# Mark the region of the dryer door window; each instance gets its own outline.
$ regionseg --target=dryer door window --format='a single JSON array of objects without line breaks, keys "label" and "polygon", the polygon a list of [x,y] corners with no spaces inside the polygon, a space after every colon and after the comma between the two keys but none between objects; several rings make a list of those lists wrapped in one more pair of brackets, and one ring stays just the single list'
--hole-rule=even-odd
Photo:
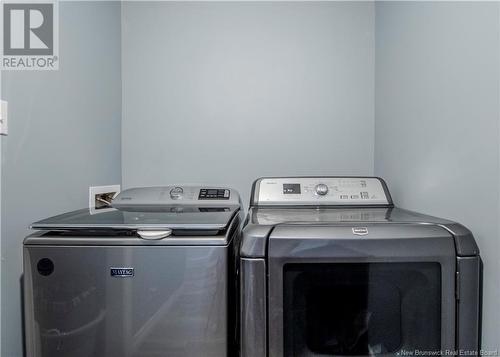
[{"label": "dryer door window", "polygon": [[284,269],[283,291],[284,345],[284,356],[340,356],[397,355],[409,354],[414,355],[420,351],[439,351],[441,347],[441,268],[439,263],[417,262],[419,263],[345,263],[323,264],[285,264]]}]

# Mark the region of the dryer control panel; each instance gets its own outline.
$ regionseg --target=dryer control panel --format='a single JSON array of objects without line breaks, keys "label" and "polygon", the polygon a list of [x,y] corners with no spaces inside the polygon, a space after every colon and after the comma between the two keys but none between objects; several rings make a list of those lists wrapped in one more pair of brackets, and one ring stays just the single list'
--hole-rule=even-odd
[{"label": "dryer control panel", "polygon": [[292,205],[297,206],[320,205],[345,206],[376,205],[392,205],[392,201],[384,181],[379,178],[373,177],[288,177],[284,178],[261,178],[256,181],[254,187],[252,201],[252,205],[263,206],[275,206]]}]

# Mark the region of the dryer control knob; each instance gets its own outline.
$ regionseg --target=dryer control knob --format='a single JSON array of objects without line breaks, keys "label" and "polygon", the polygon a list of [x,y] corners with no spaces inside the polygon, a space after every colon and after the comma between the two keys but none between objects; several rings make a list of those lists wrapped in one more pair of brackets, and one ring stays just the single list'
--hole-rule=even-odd
[{"label": "dryer control knob", "polygon": [[319,184],[315,186],[315,191],[317,195],[321,195],[322,196],[327,194],[329,189],[328,190],[328,186],[325,184]]}]

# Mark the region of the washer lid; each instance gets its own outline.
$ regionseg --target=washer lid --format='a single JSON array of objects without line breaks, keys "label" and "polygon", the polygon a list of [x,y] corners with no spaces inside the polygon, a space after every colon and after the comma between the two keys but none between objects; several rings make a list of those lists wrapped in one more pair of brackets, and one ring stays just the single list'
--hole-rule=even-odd
[{"label": "washer lid", "polygon": [[186,186],[175,186],[132,188],[121,192],[112,202],[113,208],[95,209],[84,209],[71,212],[45,219],[32,224],[31,229],[56,231],[109,230],[144,230],[163,231],[174,230],[219,231],[225,229],[235,214],[240,208],[238,192],[227,188],[188,185]]},{"label": "washer lid", "polygon": [[187,230],[220,230],[225,229],[235,214],[239,210],[239,206],[216,207],[204,206],[164,206],[155,208],[141,209],[108,209],[91,214],[88,209],[84,209],[71,212],[45,219],[32,224],[31,229],[56,231],[87,230],[160,230],[164,229]]}]

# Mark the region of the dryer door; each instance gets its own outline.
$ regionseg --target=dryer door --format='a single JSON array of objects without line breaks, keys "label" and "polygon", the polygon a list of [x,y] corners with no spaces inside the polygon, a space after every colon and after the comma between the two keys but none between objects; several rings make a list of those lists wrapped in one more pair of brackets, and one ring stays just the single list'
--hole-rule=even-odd
[{"label": "dryer door", "polygon": [[269,356],[333,356],[404,355],[411,356],[452,351],[455,344],[455,250],[452,236],[441,227],[424,225],[374,224],[367,226],[284,225],[276,227],[270,238],[268,251],[269,267],[269,330]]}]

